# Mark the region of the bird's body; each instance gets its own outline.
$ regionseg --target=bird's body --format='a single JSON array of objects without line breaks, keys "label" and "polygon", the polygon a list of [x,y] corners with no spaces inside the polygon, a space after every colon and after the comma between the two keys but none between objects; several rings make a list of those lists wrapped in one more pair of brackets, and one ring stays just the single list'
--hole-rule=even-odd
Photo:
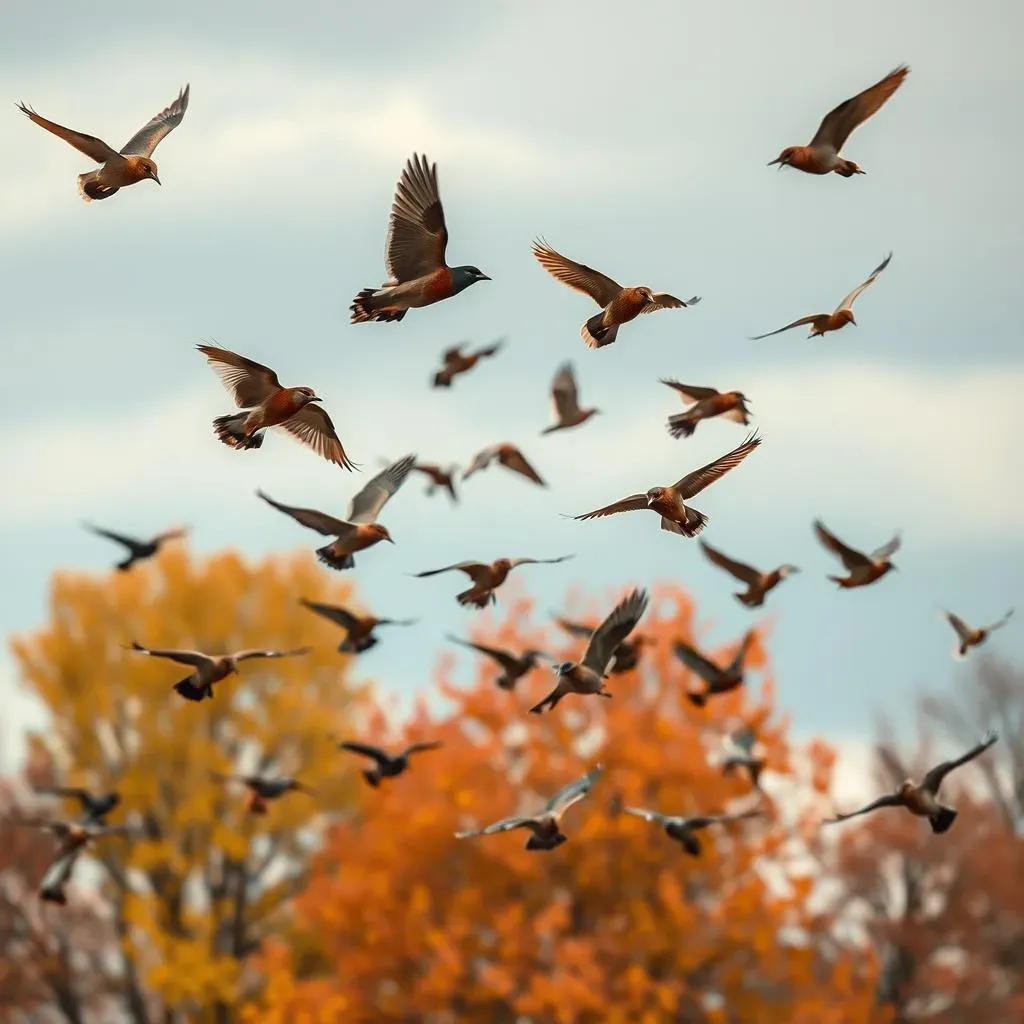
[{"label": "bird's body", "polygon": [[472,352],[463,352],[462,346],[456,346],[445,351],[442,356],[443,365],[441,370],[436,373],[433,379],[433,387],[439,387],[450,388],[456,377],[474,368],[481,359],[493,356],[502,349],[503,341],[500,340],[491,345]]},{"label": "bird's body", "polygon": [[64,887],[71,878],[81,850],[74,850],[60,855],[55,858],[44,873],[39,885],[38,893],[41,900],[63,906],[68,902]]},{"label": "bird's body", "polygon": [[601,411],[596,408],[580,408],[577,385],[571,362],[566,362],[558,369],[551,386],[551,392],[556,419],[555,423],[540,432],[546,434],[579,426]]},{"label": "bird's body", "polygon": [[92,532],[120,544],[127,549],[128,554],[126,558],[114,566],[117,571],[126,571],[138,562],[143,561],[154,556],[166,542],[184,537],[188,531],[182,528],[176,528],[165,531],[154,536],[148,540],[140,540],[87,523],[84,526]]},{"label": "bird's body", "polygon": [[753,608],[762,606],[766,595],[788,576],[801,571],[795,566],[786,564],[767,572],[763,572],[751,566],[728,557],[702,540],[699,543],[706,557],[714,564],[728,572],[734,577],[747,585],[747,589],[734,595],[746,607]]},{"label": "bird's body", "polygon": [[731,662],[723,667],[715,664],[693,646],[682,641],[677,641],[674,645],[673,650],[679,660],[691,671],[700,677],[707,684],[703,692],[687,691],[686,696],[696,707],[704,707],[709,697],[726,693],[736,689],[744,683],[744,661],[754,637],[754,631],[748,631],[743,638]]},{"label": "bird's body", "polygon": [[463,482],[477,472],[488,467],[495,462],[507,469],[520,475],[540,486],[546,486],[544,481],[525,457],[518,447],[508,442],[504,442],[484,448],[474,456],[469,466],[462,474]]},{"label": "bird's body", "polygon": [[[647,646],[654,646],[656,642],[653,638],[642,634],[628,637],[620,642],[614,651],[608,671],[608,675],[621,675],[633,670],[638,666],[643,648]],[[592,636],[596,627],[581,622],[555,617],[559,626],[573,636],[588,638]]]},{"label": "bird's body", "polygon": [[529,674],[536,666],[539,660],[548,656],[543,652],[535,649],[526,649],[520,655],[504,649],[462,640],[449,635],[448,639],[452,642],[476,651],[491,659],[501,667],[502,671],[495,681],[499,688],[508,691],[513,690],[520,679]]},{"label": "bird's body", "polygon": [[111,826],[97,820],[84,818],[71,822],[41,818],[15,818],[9,819],[16,824],[39,828],[50,832],[58,839],[59,847],[56,856],[59,858],[66,854],[78,852],[95,840],[109,836],[131,836],[136,834],[134,830],[124,826]]},{"label": "bird's body", "polygon": [[105,824],[105,817],[122,802],[120,795],[115,791],[99,794],[94,794],[87,789],[72,787],[44,786],[37,788],[36,792],[77,800],[83,812],[81,820],[82,824]]},{"label": "bird's body", "polygon": [[567,560],[571,555],[550,559],[520,558],[516,559],[500,558],[491,563],[483,563],[472,561],[465,561],[434,570],[412,574],[419,578],[423,578],[454,570],[462,571],[472,580],[472,587],[457,595],[457,600],[460,605],[481,608],[496,602],[495,591],[506,579],[511,570],[522,564],[554,564]]},{"label": "bird's body", "polygon": [[949,612],[944,613],[947,620],[957,635],[957,642],[954,648],[954,657],[958,659],[965,658],[969,650],[984,643],[991,633],[1003,627],[1008,623],[1014,612],[1011,607],[1001,619],[987,626],[975,628],[970,626],[956,614]]},{"label": "bird's body", "polygon": [[695,833],[713,824],[724,824],[756,817],[764,816],[764,811],[752,809],[734,814],[691,816],[666,815],[645,808],[623,807],[624,812],[660,825],[668,836],[680,844],[683,850],[690,855],[696,857],[702,852],[702,844]]},{"label": "bird's body", "polygon": [[868,555],[847,546],[826,528],[819,519],[814,524],[815,532],[822,545],[841,560],[848,573],[846,577],[831,576],[827,577],[844,589],[854,588],[868,585],[880,579],[893,569],[897,568],[891,561],[891,557],[899,548],[901,541],[899,534],[893,537],[889,542]]},{"label": "bird's body", "polygon": [[396,777],[408,770],[410,754],[438,749],[443,745],[438,741],[413,743],[397,754],[391,755],[379,747],[352,741],[346,741],[338,744],[339,748],[371,758],[375,763],[374,768],[362,771],[366,782],[374,788],[378,787],[382,779]]},{"label": "bird's body", "polygon": [[446,470],[435,464],[416,463],[412,468],[426,476],[429,481],[426,492],[428,496],[433,495],[439,488],[443,488],[448,494],[452,502],[457,504],[458,498],[454,484],[454,478],[458,471],[458,467],[453,465]]},{"label": "bird's body", "polygon": [[723,737],[723,747],[725,754],[721,764],[723,775],[729,775],[738,768],[744,769],[748,772],[751,782],[755,788],[760,789],[760,778],[766,763],[764,757],[754,755],[754,750],[757,744],[757,735],[751,727],[745,726]]},{"label": "bird's body", "polygon": [[315,602],[300,597],[299,603],[315,613],[338,625],[346,631],[345,639],[338,646],[338,652],[357,654],[369,650],[380,641],[373,635],[377,627],[385,625],[413,625],[416,619],[397,620],[369,615],[359,615],[343,607]]},{"label": "bird's body", "polygon": [[746,397],[742,392],[734,391],[722,393],[713,388],[685,385],[672,379],[661,379],[660,382],[674,389],[689,408],[683,413],[670,416],[667,422],[668,432],[675,438],[688,437],[692,435],[700,421],[720,416],[743,425],[749,424],[749,411]]},{"label": "bird's body", "polygon": [[249,791],[249,797],[247,803],[247,812],[263,816],[268,812],[267,802],[281,797],[290,792],[302,792],[313,796],[317,792],[293,777],[269,777],[258,775],[227,775],[211,771],[211,777],[217,781],[224,782],[237,781],[245,785]]}]

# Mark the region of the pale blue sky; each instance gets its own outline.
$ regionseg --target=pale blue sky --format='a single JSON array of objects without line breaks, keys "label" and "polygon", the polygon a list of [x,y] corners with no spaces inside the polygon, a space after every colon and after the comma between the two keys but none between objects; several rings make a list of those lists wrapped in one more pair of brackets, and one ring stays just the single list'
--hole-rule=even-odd
[{"label": "pale blue sky", "polygon": [[[213,439],[209,422],[231,404],[193,345],[208,338],[276,367],[285,383],[313,385],[323,396],[351,456],[373,473],[379,454],[465,464],[476,449],[499,440],[517,441],[553,487],[545,492],[496,468],[470,481],[456,510],[412,479],[382,517],[399,543],[359,556],[355,580],[371,608],[422,622],[364,657],[363,671],[400,695],[427,687],[445,631],[464,632],[474,617],[453,602],[462,578],[411,579],[403,575],[465,558],[576,553],[568,564],[523,570],[519,582],[548,610],[573,586],[605,602],[624,586],[674,579],[694,591],[711,644],[737,636],[755,618],[732,599],[732,581],[706,563],[695,544],[658,531],[655,516],[637,513],[589,524],[560,519],[679,476],[739,443],[744,429],[722,421],[702,425],[692,440],[672,441],[663,420],[682,406],[657,377],[746,391],[765,445],[695,503],[711,517],[708,542],[765,568],[790,560],[804,569],[770,598],[778,696],[799,732],[864,739],[883,700],[898,717],[919,687],[949,680],[951,635],[936,609],[947,604],[979,624],[1022,602],[1024,493],[1018,470],[1024,362],[1016,317],[1024,243],[1019,182],[1024,145],[1015,127],[1024,86],[1018,51],[1024,12],[1018,3],[862,2],[856,10],[814,2],[738,3],[389,4],[387,17],[351,3],[302,4],[282,18],[279,5],[180,2],[171,14],[111,0],[92,21],[71,1],[8,6],[0,46],[0,93],[11,102],[0,122],[0,253],[7,385],[1,411],[1,627],[6,634],[40,624],[52,569],[105,570],[117,551],[78,527],[83,517],[140,536],[176,521],[191,523],[199,552],[234,544],[251,555],[317,544],[318,537],[262,505],[252,492],[339,513],[360,481],[277,435],[259,453],[234,454]],[[397,324],[349,326],[347,308],[357,289],[382,281],[386,219],[400,168],[415,150],[437,161],[454,263],[475,263],[495,279]],[[74,179],[92,163],[18,114],[15,101],[118,146],[190,81],[193,95],[184,123],[156,151],[164,188],[145,182],[103,203],[82,203]],[[622,281],[704,298],[701,305],[629,324],[611,349],[587,351],[577,333],[593,306],[546,275],[529,254],[534,235]],[[808,141],[826,111],[904,61],[913,70],[893,101],[852,136],[845,151],[869,172],[851,180],[766,168],[784,146]],[[852,545],[871,550],[902,527],[901,571],[869,589],[841,594],[823,577],[837,568],[810,533],[817,515]],[[858,326],[810,343],[799,330],[757,343],[747,337],[833,306],[892,249],[892,265],[857,304]],[[584,399],[606,413],[577,431],[543,438],[552,372],[572,359]],[[480,344],[508,335],[507,350],[444,393],[427,388],[441,349],[462,339]],[[28,712],[7,661],[0,663],[9,734]],[[1024,656],[1024,627],[1015,621],[992,644],[1007,656]]]}]

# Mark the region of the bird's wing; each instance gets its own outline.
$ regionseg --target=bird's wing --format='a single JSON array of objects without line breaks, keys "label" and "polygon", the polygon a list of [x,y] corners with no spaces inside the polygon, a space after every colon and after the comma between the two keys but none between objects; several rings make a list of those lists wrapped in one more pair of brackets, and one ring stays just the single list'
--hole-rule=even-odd
[{"label": "bird's wing", "polygon": [[878,82],[837,106],[824,117],[810,145],[829,145],[838,153],[854,129],[878,111],[902,83],[910,69],[902,64]]},{"label": "bird's wing", "polygon": [[954,613],[946,611],[945,617],[954,630],[961,641],[966,642],[970,639],[972,631],[970,627],[959,616]]},{"label": "bird's wing", "polygon": [[377,620],[377,626],[390,625],[409,626],[415,624],[419,621],[417,618],[403,619],[382,618]]},{"label": "bird's wing", "polygon": [[111,159],[116,159],[118,155],[109,145],[96,137],[75,131],[44,118],[21,102],[18,108],[36,124],[63,139],[79,151],[99,163],[105,163]]},{"label": "bird's wing", "polygon": [[515,670],[518,666],[518,659],[508,651],[468,641],[449,635],[448,639],[452,642],[476,651],[491,658],[507,670]]},{"label": "bird's wing", "polygon": [[556,415],[559,421],[563,422],[573,417],[579,410],[577,385],[571,362],[566,362],[559,368],[552,382],[551,391]]},{"label": "bird's wing", "polygon": [[698,543],[709,561],[723,569],[739,580],[750,585],[760,580],[761,574],[758,570],[744,563],[731,559],[702,540]]},{"label": "bird's wing", "polygon": [[545,482],[527,460],[519,449],[513,446],[498,452],[498,460],[501,465],[510,470],[518,473],[535,483],[542,486],[546,486]]},{"label": "bird's wing", "polygon": [[391,761],[391,757],[384,751],[378,747],[353,741],[345,741],[338,744],[338,748],[366,756],[381,764],[385,764]]},{"label": "bird's wing", "polygon": [[414,753],[423,752],[439,749],[443,744],[439,741],[422,741],[410,744],[404,751],[404,755],[407,756]]},{"label": "bird's wing", "polygon": [[734,671],[741,670],[750,646],[753,641],[755,634],[755,630],[748,630],[744,636],[735,654],[730,667]]},{"label": "bird's wing", "polygon": [[468,560],[435,570],[430,570],[414,574],[413,575],[419,578],[427,577],[453,570],[463,571],[475,584],[483,581],[490,571],[490,564]]},{"label": "bird's wing", "polygon": [[239,408],[249,408],[259,405],[281,388],[276,372],[264,365],[218,346],[202,344],[195,347],[205,355],[211,367],[217,374]]},{"label": "bird's wing", "polygon": [[798,319],[783,327],[776,330],[752,337],[750,340],[760,340],[764,338],[782,333],[796,327],[815,323],[823,314],[812,314]]},{"label": "bird's wing", "polygon": [[296,414],[279,425],[302,443],[313,449],[318,455],[343,468],[352,470],[357,467],[348,457],[338,436],[332,421],[326,410],[316,404],[307,404]]},{"label": "bird's wing", "polygon": [[118,543],[133,551],[138,549],[144,546],[141,542],[125,535],[99,527],[89,523],[82,523],[85,528],[98,535]]},{"label": "bird's wing", "polygon": [[579,516],[573,517],[576,521],[584,521],[607,516],[623,512],[640,510],[648,508],[648,497],[646,493],[638,493],[626,497],[609,505]]},{"label": "bird's wing", "polygon": [[496,455],[496,446],[492,445],[482,450],[474,455],[469,466],[462,475],[462,479],[465,480],[478,471],[487,468]]},{"label": "bird's wing", "polygon": [[996,731],[990,729],[981,741],[960,757],[939,764],[928,771],[922,779],[921,788],[934,794],[937,792],[944,778],[952,771],[958,767],[978,757],[998,741],[999,737]]},{"label": "bird's wing", "polygon": [[700,829],[713,824],[728,823],[752,818],[765,816],[765,812],[761,809],[753,808],[740,812],[697,816],[685,818],[685,826],[692,829]]},{"label": "bird's wing", "polygon": [[445,350],[442,354],[442,362],[446,369],[451,364],[462,360],[462,350],[465,344],[459,344]]},{"label": "bird's wing", "polygon": [[566,258],[547,245],[543,240],[538,240],[533,243],[533,253],[542,266],[553,276],[566,285],[591,297],[600,306],[605,307],[622,291],[622,287],[612,279],[588,266]]},{"label": "bird's wing", "polygon": [[555,617],[555,620],[560,627],[572,636],[579,637],[588,638],[593,635],[594,629],[596,628],[585,623],[581,623],[570,620]]},{"label": "bird's wing", "polygon": [[1014,609],[1010,608],[1000,620],[986,627],[986,631],[989,633],[1001,628],[1006,625],[1014,614]]},{"label": "bird's wing", "polygon": [[622,808],[624,812],[641,818],[649,822],[655,822],[661,824],[665,824],[671,817],[659,812],[643,808],[639,808],[626,806]]},{"label": "bird's wing", "polygon": [[350,629],[359,622],[357,616],[342,607],[315,602],[299,597],[300,604],[325,618],[346,629]]},{"label": "bird's wing", "polygon": [[557,564],[573,558],[573,554],[565,555],[547,559],[538,559],[526,557],[513,559],[511,560],[510,571],[516,567],[527,564]]},{"label": "bird's wing", "polygon": [[870,560],[865,554],[849,547],[827,529],[820,520],[815,520],[814,525],[815,533],[823,546],[839,558],[847,569],[851,571],[856,568],[865,566],[870,564]]},{"label": "bird's wing", "polygon": [[649,596],[646,590],[635,589],[622,600],[597,628],[591,637],[581,663],[600,675],[604,674],[618,646],[636,626],[647,607]]},{"label": "bird's wing", "polygon": [[685,301],[665,292],[652,292],[653,301],[645,304],[640,311],[641,314],[648,314],[662,309],[679,308],[684,308],[699,301],[699,297],[695,296]]},{"label": "bird's wing", "polygon": [[851,308],[853,303],[860,294],[873,283],[878,276],[888,265],[892,256],[891,251],[886,258],[874,269],[867,279],[848,294],[836,308],[835,312],[845,309]]},{"label": "bird's wing", "polygon": [[755,433],[748,436],[739,446],[712,462],[684,476],[674,485],[684,499],[693,497],[737,466],[754,450],[761,444],[762,438]]},{"label": "bird's wing", "polygon": [[586,796],[603,772],[603,766],[599,764],[582,776],[567,785],[550,799],[544,808],[545,812],[551,813],[559,817],[567,811],[569,807],[581,800]]},{"label": "bird's wing", "polygon": [[189,97],[189,85],[187,84],[180,92],[177,98],[164,109],[157,114],[132,137],[121,149],[121,155],[150,157],[160,141],[181,123],[188,105]]},{"label": "bird's wing", "polygon": [[386,270],[392,282],[408,282],[427,275],[447,265],[445,259],[448,234],[438,188],[436,164],[430,165],[426,158],[415,154],[407,162],[398,183],[391,211],[385,245],[385,262]]},{"label": "bird's wing", "polygon": [[476,350],[474,354],[479,358],[491,357],[499,352],[507,339],[501,338],[489,346],[482,347]]},{"label": "bird's wing", "polygon": [[721,669],[692,646],[682,641],[676,641],[673,646],[673,650],[677,658],[689,669],[710,684],[721,675]]},{"label": "bird's wing", "polygon": [[68,882],[73,872],[74,867],[82,851],[80,848],[73,851],[61,852],[48,867],[44,873],[39,885],[40,891],[53,890],[59,889]]},{"label": "bird's wing", "polygon": [[892,539],[872,552],[871,557],[876,560],[882,560],[890,558],[899,548],[901,544],[901,536],[897,533]]},{"label": "bird's wing", "polygon": [[279,511],[289,516],[304,526],[320,533],[325,536],[340,536],[349,532],[352,528],[351,524],[316,510],[290,506],[277,502],[259,489],[256,494],[267,503]]},{"label": "bird's wing", "polygon": [[151,656],[168,659],[183,664],[199,668],[209,665],[213,660],[205,653],[193,650],[175,649],[151,649],[143,646],[133,641],[131,647],[134,651]]},{"label": "bird's wing", "polygon": [[236,662],[257,658],[274,659],[309,654],[313,648],[306,646],[297,648],[285,650],[251,649],[246,649],[236,652],[232,656]]},{"label": "bird's wing", "polygon": [[455,838],[462,839],[494,834],[524,827],[533,829],[537,828],[535,818],[519,816],[504,819],[482,828],[469,830],[455,833]]},{"label": "bird's wing", "polygon": [[903,802],[898,794],[893,793],[884,795],[864,806],[854,811],[846,813],[837,813],[834,818],[828,819],[822,824],[836,823],[844,821],[854,817],[859,816],[880,808],[902,806]]},{"label": "bird's wing", "polygon": [[358,523],[374,522],[383,507],[405,481],[415,464],[416,455],[408,455],[389,466],[370,480],[351,500],[346,518],[349,522]]},{"label": "bird's wing", "polygon": [[660,382],[672,388],[676,391],[690,404],[698,402],[717,395],[720,393],[714,388],[685,385],[673,379],[666,379],[662,378]]}]

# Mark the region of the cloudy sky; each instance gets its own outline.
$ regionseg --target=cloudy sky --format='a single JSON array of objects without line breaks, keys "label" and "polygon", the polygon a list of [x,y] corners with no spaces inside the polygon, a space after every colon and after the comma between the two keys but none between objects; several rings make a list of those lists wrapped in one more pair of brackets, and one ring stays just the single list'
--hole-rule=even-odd
[{"label": "cloudy sky", "polygon": [[[273,4],[182,1],[169,11],[109,0],[102,18],[83,19],[74,2],[13,3],[0,37],[0,93],[11,102],[0,122],[0,269],[6,384],[1,408],[0,629],[14,633],[42,623],[49,575],[57,566],[103,572],[116,551],[78,526],[83,517],[140,536],[177,521],[192,524],[198,551],[236,545],[252,556],[318,544],[318,537],[258,502],[253,492],[338,513],[383,455],[465,464],[477,448],[505,439],[519,444],[552,486],[545,491],[497,468],[470,480],[456,509],[412,479],[383,517],[398,543],[360,557],[355,579],[368,605],[385,614],[421,616],[419,626],[364,658],[363,670],[398,695],[427,686],[444,632],[468,629],[474,615],[453,602],[462,577],[416,580],[404,575],[467,558],[575,553],[572,563],[523,569],[518,584],[553,609],[571,587],[607,604],[627,585],[673,579],[696,594],[707,643],[727,642],[757,618],[732,599],[732,581],[706,563],[696,544],[661,532],[649,513],[580,524],[563,518],[676,478],[736,445],[744,429],[728,422],[705,423],[691,440],[672,441],[663,420],[682,407],[658,376],[747,392],[765,445],[700,499],[710,543],[765,568],[791,561],[805,570],[773,594],[768,611],[779,699],[800,734],[820,733],[854,746],[869,737],[879,707],[904,715],[918,689],[954,678],[943,605],[980,624],[1020,602],[1024,563],[1024,494],[1017,443],[1024,372],[1017,309],[1024,243],[1019,182],[1024,140],[1002,130],[1024,94],[1019,48],[1024,8],[1010,0],[977,9],[949,2],[860,2],[856,11],[806,0],[773,3],[583,2],[488,5],[391,3],[385,15],[352,3]],[[347,308],[357,289],[382,281],[386,219],[399,171],[413,151],[436,160],[450,234],[449,262],[477,264],[494,279],[396,324],[349,325]],[[193,345],[208,338],[276,367],[285,383],[315,386],[363,475],[345,474],[280,435],[256,453],[234,453],[215,441],[209,423],[231,403]],[[190,81],[192,100],[183,124],[156,151],[163,188],[147,181],[103,203],[83,204],[74,177],[94,165],[17,113],[15,102],[119,146]],[[704,300],[627,325],[614,347],[590,352],[578,337],[592,304],[547,276],[529,254],[534,236],[618,279]],[[808,142],[823,114],[903,61],[913,69],[901,91],[845,147],[867,175],[818,178],[764,166],[786,145]],[[854,546],[870,550],[903,529],[900,572],[865,590],[840,592],[824,578],[838,567],[811,536],[816,515]],[[813,342],[800,330],[755,343],[747,338],[835,304],[892,249],[892,265],[857,304],[858,326]],[[605,413],[577,431],[545,438],[550,376],[565,359],[574,361],[583,399]],[[458,341],[484,343],[508,336],[507,350],[444,393],[427,387],[441,350]],[[18,692],[11,661],[0,663],[8,736],[39,715]],[[993,642],[1006,656],[1024,656],[1024,618]]]}]

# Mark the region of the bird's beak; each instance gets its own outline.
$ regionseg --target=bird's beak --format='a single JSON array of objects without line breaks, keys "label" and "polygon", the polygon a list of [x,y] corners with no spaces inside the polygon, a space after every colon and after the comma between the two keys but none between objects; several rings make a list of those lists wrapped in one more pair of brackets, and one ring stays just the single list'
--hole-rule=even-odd
[{"label": "bird's beak", "polygon": [[322,398],[318,396],[314,395],[308,401],[322,403]]},{"label": "bird's beak", "polygon": [[649,507],[651,507],[656,499],[652,496],[648,496],[647,501],[648,508]]},{"label": "bird's beak", "polygon": [[162,186],[162,184],[159,178],[155,173],[151,177],[157,184]]},{"label": "bird's beak", "polygon": [[390,543],[395,544],[395,542],[392,537],[389,534],[385,539]]},{"label": "bird's beak", "polygon": [[781,156],[769,162],[766,166],[778,165],[781,169],[782,163],[782,158]]},{"label": "bird's beak", "polygon": [[893,563],[890,563],[890,567],[892,570],[899,571],[899,567]]},{"label": "bird's beak", "polygon": [[481,273],[480,274],[478,279],[481,280],[492,280],[488,275]]}]

